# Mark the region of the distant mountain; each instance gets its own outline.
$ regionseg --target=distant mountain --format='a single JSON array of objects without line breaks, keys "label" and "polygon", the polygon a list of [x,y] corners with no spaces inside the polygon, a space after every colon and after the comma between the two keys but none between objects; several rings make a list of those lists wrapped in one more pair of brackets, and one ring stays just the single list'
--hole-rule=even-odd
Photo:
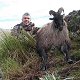
[{"label": "distant mountain", "polygon": [[0,28],[0,33],[3,32],[10,32],[12,30],[10,29],[4,29]]}]

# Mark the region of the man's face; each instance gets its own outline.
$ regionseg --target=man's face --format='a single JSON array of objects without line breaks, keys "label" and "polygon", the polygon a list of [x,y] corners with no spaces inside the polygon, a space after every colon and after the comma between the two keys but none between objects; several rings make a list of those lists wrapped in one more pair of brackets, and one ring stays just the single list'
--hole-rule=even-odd
[{"label": "man's face", "polygon": [[29,24],[31,20],[30,16],[23,16],[22,21],[24,25],[28,25]]}]

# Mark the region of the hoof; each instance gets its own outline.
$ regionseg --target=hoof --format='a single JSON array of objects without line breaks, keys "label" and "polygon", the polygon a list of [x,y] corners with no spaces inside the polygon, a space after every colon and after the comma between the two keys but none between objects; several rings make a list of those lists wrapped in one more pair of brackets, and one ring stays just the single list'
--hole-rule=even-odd
[{"label": "hoof", "polygon": [[44,67],[39,70],[43,71],[46,71],[46,68]]},{"label": "hoof", "polygon": [[40,70],[45,71],[47,70],[47,67],[42,65],[40,66]]},{"label": "hoof", "polygon": [[69,59],[68,62],[69,64],[73,64],[73,60]]},{"label": "hoof", "polygon": [[42,71],[46,71],[46,67],[40,67],[41,72]]}]

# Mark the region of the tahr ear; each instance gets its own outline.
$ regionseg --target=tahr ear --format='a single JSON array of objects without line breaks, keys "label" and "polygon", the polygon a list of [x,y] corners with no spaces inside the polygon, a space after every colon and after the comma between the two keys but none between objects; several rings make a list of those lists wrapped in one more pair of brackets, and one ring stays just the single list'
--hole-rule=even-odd
[{"label": "tahr ear", "polygon": [[54,18],[49,18],[49,20],[54,20]]},{"label": "tahr ear", "polygon": [[49,14],[55,16],[56,14],[56,12],[52,10],[51,11],[50,9]]}]

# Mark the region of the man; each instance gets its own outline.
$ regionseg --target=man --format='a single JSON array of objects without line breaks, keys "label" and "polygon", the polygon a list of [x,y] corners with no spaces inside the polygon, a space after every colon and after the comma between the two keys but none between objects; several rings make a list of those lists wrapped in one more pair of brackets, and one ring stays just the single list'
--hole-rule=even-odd
[{"label": "man", "polygon": [[23,30],[30,33],[31,34],[35,34],[39,28],[35,27],[34,28],[35,24],[31,22],[31,17],[29,13],[24,13],[22,17],[22,22],[19,24],[15,25],[11,31],[11,35],[18,37],[19,37],[20,33],[21,35],[22,30]]}]

